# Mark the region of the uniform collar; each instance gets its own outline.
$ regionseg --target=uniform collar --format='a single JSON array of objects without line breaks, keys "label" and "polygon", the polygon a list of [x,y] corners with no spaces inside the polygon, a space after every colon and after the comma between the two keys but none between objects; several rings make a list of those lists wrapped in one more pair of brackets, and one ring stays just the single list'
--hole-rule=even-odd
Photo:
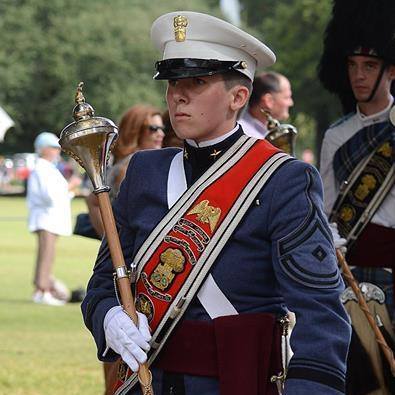
[{"label": "uniform collar", "polygon": [[239,129],[239,125],[237,123],[236,126],[229,132],[219,137],[199,143],[195,142],[195,140],[190,139],[186,139],[186,143],[190,146],[197,148],[202,148],[211,146],[219,143],[225,140],[229,137]]},{"label": "uniform collar", "polygon": [[187,173],[187,178],[192,178],[188,181],[194,181],[199,177],[234,144],[244,133],[240,125],[237,124],[237,126],[229,132],[216,139],[203,142],[198,146],[194,141],[186,140],[184,144],[184,166],[187,172],[190,172],[189,177]]},{"label": "uniform collar", "polygon": [[361,113],[359,108],[357,104],[356,109],[356,113],[359,119],[360,119],[362,123],[367,124],[379,122],[382,122],[388,120],[388,114],[394,103],[394,99],[391,95],[390,101],[386,108],[379,112],[371,115],[367,116]]}]

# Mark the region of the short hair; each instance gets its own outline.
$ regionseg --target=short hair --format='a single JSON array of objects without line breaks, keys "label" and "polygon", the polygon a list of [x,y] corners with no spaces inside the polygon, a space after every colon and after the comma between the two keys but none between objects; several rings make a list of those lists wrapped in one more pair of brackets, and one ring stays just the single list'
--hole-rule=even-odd
[{"label": "short hair", "polygon": [[[245,75],[239,72],[235,71],[231,71],[227,72],[222,74],[222,75],[225,86],[226,89],[229,90],[234,87],[234,86],[239,85],[246,87],[249,91],[250,96],[253,89],[253,85],[250,79]],[[248,104],[248,100],[245,105],[238,111],[237,116],[238,120],[240,116]]]},{"label": "short hair", "polygon": [[282,75],[278,73],[274,72],[265,72],[255,77],[253,83],[252,93],[250,97],[249,104],[251,106],[257,105],[259,102],[262,96],[268,93],[278,92],[281,90],[280,85]]},{"label": "short hair", "polygon": [[249,90],[250,94],[253,88],[251,80],[245,75],[239,72],[233,70],[222,74],[223,79],[225,84],[225,88],[228,90],[232,88],[237,85],[241,85],[245,87]]}]

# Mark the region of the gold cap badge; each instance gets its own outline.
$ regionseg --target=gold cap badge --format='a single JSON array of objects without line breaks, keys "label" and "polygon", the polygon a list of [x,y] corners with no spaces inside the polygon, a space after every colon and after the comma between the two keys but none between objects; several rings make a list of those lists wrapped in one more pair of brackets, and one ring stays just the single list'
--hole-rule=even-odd
[{"label": "gold cap badge", "polygon": [[177,42],[181,42],[185,41],[186,37],[186,28],[188,24],[188,21],[186,17],[179,15],[178,15],[174,18],[173,22],[174,28],[175,39]]}]

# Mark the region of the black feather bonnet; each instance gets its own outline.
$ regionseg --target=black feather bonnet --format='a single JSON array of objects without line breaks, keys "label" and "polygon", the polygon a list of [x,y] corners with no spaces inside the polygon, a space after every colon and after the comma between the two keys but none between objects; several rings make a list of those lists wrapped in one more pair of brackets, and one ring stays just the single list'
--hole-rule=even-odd
[{"label": "black feather bonnet", "polygon": [[327,26],[324,38],[323,53],[318,68],[318,75],[324,87],[330,92],[338,95],[345,109],[355,108],[355,102],[348,79],[346,63],[348,55],[357,55],[374,56],[382,59],[388,64],[395,64],[395,0],[333,0],[332,16]]}]

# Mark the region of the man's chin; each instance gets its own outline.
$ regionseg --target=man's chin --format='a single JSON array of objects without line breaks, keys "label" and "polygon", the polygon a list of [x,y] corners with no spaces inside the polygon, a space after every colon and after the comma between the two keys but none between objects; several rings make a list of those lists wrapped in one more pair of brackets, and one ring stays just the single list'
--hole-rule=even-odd
[{"label": "man's chin", "polygon": [[354,93],[355,100],[362,103],[367,102],[370,96],[370,92],[363,92],[365,93],[357,92],[359,93]]},{"label": "man's chin", "polygon": [[195,140],[199,139],[200,135],[199,133],[193,132],[189,130],[183,130],[182,128],[174,131],[178,138],[179,138],[182,140],[190,139],[191,140]]}]

